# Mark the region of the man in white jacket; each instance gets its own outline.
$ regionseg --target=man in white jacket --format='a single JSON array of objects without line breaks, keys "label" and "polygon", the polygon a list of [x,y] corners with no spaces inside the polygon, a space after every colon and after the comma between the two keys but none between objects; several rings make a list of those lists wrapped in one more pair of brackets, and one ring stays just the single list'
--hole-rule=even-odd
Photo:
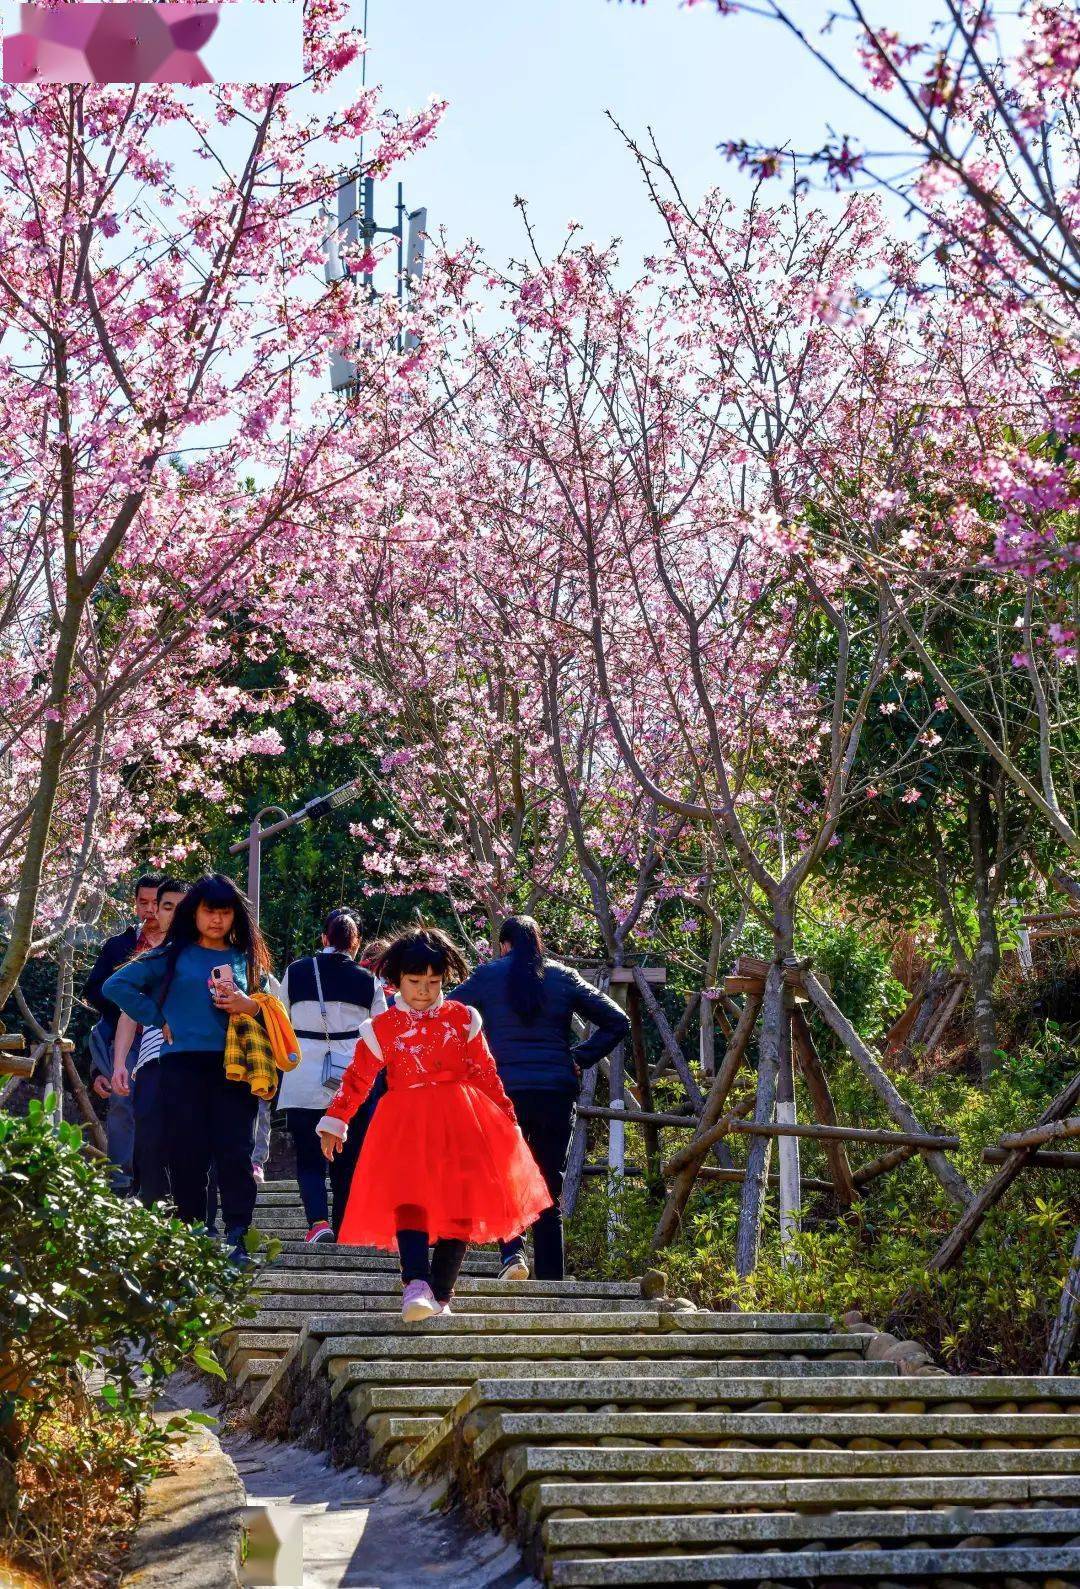
[{"label": "man in white jacket", "polygon": [[[322,1153],[315,1128],[352,1057],[363,1021],[387,1009],[381,982],[354,960],[362,939],[356,917],[346,910],[335,910],[326,918],[319,954],[292,962],[283,975],[280,992],[301,1047],[301,1064],[283,1075],[278,1100],[295,1145],[298,1183],[309,1227],[306,1242],[334,1241],[343,1219],[353,1172],[368,1125],[383,1089],[377,1086],[350,1128],[346,1148],[328,1165]],[[332,1194],[332,1218],[327,1196],[327,1172]]]}]

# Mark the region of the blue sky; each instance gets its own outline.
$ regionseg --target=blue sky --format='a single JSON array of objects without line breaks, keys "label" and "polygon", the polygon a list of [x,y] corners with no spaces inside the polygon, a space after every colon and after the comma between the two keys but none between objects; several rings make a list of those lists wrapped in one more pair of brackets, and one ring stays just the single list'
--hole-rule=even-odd
[{"label": "blue sky", "polygon": [[[720,140],[738,136],[813,146],[831,121],[838,131],[870,131],[866,115],[780,30],[752,17],[721,18],[705,3],[687,12],[676,0],[649,0],[645,6],[606,0],[369,0],[369,81],[384,84],[390,105],[415,108],[434,92],[451,101],[436,145],[413,160],[405,175],[407,203],[428,205],[430,226],[446,225],[452,239],[474,234],[499,261],[521,249],[521,224],[512,204],[516,193],[525,194],[544,241],[557,242],[569,217],[582,221],[586,238],[624,237],[627,262],[656,246],[656,231],[634,165],[603,114],[608,108],[633,133],[653,126],[662,150],[689,193],[719,182],[738,196],[746,187],[733,166],[715,149]],[[802,0],[799,13],[807,19],[828,9],[816,0]],[[926,0],[905,0],[905,21],[929,8]]]}]

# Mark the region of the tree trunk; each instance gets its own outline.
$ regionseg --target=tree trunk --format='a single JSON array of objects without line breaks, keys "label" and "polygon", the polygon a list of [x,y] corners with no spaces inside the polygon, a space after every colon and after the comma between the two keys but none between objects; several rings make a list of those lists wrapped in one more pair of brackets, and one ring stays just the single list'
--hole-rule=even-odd
[{"label": "tree trunk", "polygon": [[968,826],[972,858],[974,892],[978,927],[978,941],[972,958],[971,977],[974,1000],[974,1027],[981,1079],[984,1086],[988,1084],[998,1064],[994,988],[1000,965],[1000,948],[997,928],[994,890],[990,874],[989,842],[993,829],[993,819],[989,791],[983,779],[968,789]]},{"label": "tree trunk", "polygon": [[[772,1123],[784,1032],[788,1027],[784,998],[783,965],[774,959],[767,973],[764,993],[759,1050],[757,1090],[754,1119],[763,1124]],[[753,1137],[750,1143],[742,1194],[736,1244],[735,1265],[740,1276],[751,1274],[756,1265],[771,1151],[771,1138]]]},{"label": "tree trunk", "polygon": [[[799,1139],[795,1137],[781,1137],[778,1142],[777,1150],[779,1169],[781,1258],[785,1265],[796,1261],[790,1244],[799,1231],[799,1211],[801,1204],[801,1180]],[[776,1124],[795,1125],[797,1120],[792,1049],[790,991],[785,991],[784,1012],[780,1030],[779,1059],[776,1100]]]}]

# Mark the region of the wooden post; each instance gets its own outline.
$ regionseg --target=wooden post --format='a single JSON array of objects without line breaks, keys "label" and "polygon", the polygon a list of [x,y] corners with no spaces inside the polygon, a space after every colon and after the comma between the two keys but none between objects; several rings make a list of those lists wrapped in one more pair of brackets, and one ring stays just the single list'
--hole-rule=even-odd
[{"label": "wooden post", "polygon": [[102,1153],[107,1152],[107,1139],[70,1053],[65,1051],[63,1056],[65,1072],[94,1144]]},{"label": "wooden post", "polygon": [[[778,1147],[781,1259],[785,1265],[797,1261],[789,1246],[799,1231],[799,1210],[801,1205],[800,1164],[799,1142],[797,1136],[779,1138]],[[775,1112],[777,1124],[791,1126],[797,1124],[792,1053],[791,1016],[793,1002],[789,990],[784,991],[784,1016],[781,1024]]]},{"label": "wooden post", "polygon": [[608,1129],[608,1162],[610,1171],[618,1178],[622,1178],[625,1161],[625,1121],[619,1117],[625,1109],[624,1059],[624,1044],[620,1042],[608,1057],[609,1103],[612,1113]]},{"label": "wooden post", "polygon": [[61,1043],[58,1038],[53,1038],[48,1044],[46,1062],[46,1096],[51,1092],[54,1097],[52,1116],[54,1127],[59,1127],[63,1122],[63,1056]]},{"label": "wooden post", "polygon": [[[560,1202],[563,1215],[568,1218],[573,1213],[579,1192],[586,1155],[588,1121],[578,1114],[572,1136]],[[598,1076],[598,1066],[592,1066],[585,1070],[581,1084],[579,1102],[588,1104],[592,1102],[596,1092]]]},{"label": "wooden post", "polygon": [[700,1112],[703,1106],[704,1099],[668,1021],[640,967],[632,967],[634,984],[659,1033],[664,1050],[674,1067],[696,1112]]},{"label": "wooden post", "polygon": [[[760,1034],[755,1121],[764,1124],[771,1123],[775,1106],[777,1079],[781,1061],[782,1030],[789,1030],[784,1004],[784,969],[774,961],[769,967],[765,982]],[[756,1264],[769,1167],[771,1138],[754,1136],[750,1145],[742,1191],[735,1257],[736,1272],[741,1276],[751,1274]]]},{"label": "wooden post", "polygon": [[[717,1124],[749,1045],[761,1005],[760,997],[748,996],[723,1061],[702,1108],[695,1140]],[[678,1229],[698,1171],[709,1148],[702,1146],[699,1155],[683,1170],[677,1174],[652,1240],[652,1251],[660,1250],[673,1239]]]},{"label": "wooden post", "polygon": [[[634,1072],[639,1092],[641,1112],[653,1113],[652,1090],[641,1013],[640,995],[636,983],[627,986],[627,1011],[630,1022]],[[660,1173],[660,1139],[658,1125],[646,1121],[643,1126],[647,1173],[650,1184],[658,1188],[663,1188]]]},{"label": "wooden post", "polygon": [[1063,1290],[1059,1312],[1051,1333],[1042,1369],[1043,1374],[1054,1375],[1063,1374],[1075,1347],[1080,1329],[1080,1231],[1078,1231],[1072,1251],[1071,1262]]},{"label": "wooden post", "polygon": [[[795,1005],[791,1012],[792,1042],[801,1073],[811,1097],[816,1118],[822,1125],[833,1126],[837,1124],[836,1112],[824,1068],[815,1047],[809,1025],[802,1010]],[[854,1201],[855,1187],[846,1153],[841,1144],[826,1142],[825,1152],[838,1201],[845,1207],[850,1207]]]},{"label": "wooden post", "polygon": [[[1035,1148],[1034,1143],[1031,1147],[1012,1150],[999,1171],[980,1190],[928,1264],[930,1272],[943,1272],[956,1262],[989,1211],[1000,1199],[1027,1163]],[[1078,1073],[1041,1115],[1037,1124],[1041,1126],[1064,1116],[1080,1096],[1080,1073]]]},{"label": "wooden post", "polygon": [[[801,977],[807,993],[827,1024],[855,1060],[877,1095],[884,1103],[891,1117],[907,1132],[925,1134],[914,1112],[901,1096],[872,1053],[811,971],[807,968]],[[952,1201],[965,1209],[972,1200],[973,1193],[965,1180],[941,1151],[928,1150],[925,1155],[927,1163]]]},{"label": "wooden post", "polygon": [[711,1080],[715,1073],[715,1008],[714,1001],[703,993],[700,998],[699,1019],[699,1058],[702,1075]]}]

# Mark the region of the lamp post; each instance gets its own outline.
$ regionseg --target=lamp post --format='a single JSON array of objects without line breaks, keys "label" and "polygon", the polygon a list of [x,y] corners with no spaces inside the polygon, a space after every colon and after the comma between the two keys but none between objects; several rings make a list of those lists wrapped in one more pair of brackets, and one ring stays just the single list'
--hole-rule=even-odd
[{"label": "lamp post", "polygon": [[[356,778],[325,795],[314,797],[293,813],[287,813],[282,807],[274,805],[261,808],[251,822],[247,838],[231,845],[229,851],[232,856],[247,850],[247,891],[257,923],[260,914],[261,872],[261,848],[266,841],[295,826],[322,816],[346,803],[356,795],[362,780]],[[263,827],[264,818],[278,814],[278,819]]]}]

